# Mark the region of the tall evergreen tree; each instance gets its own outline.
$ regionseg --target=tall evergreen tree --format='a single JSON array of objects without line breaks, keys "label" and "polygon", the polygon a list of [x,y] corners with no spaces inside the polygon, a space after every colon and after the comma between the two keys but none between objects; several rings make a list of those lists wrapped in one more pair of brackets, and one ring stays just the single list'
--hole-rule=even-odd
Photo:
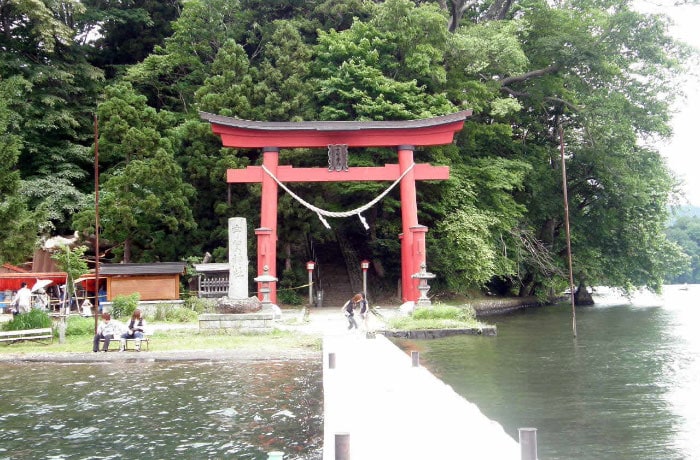
[{"label": "tall evergreen tree", "polygon": [[76,23],[84,8],[80,2],[69,0],[57,2],[18,0],[0,3],[0,48],[4,51],[0,56],[0,76],[22,78],[23,84],[15,87],[15,96],[8,101],[7,107],[13,114],[13,124],[8,128],[21,139],[20,155],[17,163],[22,180],[21,193],[27,198],[30,209],[37,210],[41,219],[35,222],[38,232],[69,231],[70,215],[77,209],[89,182],[90,156],[86,148],[92,138],[91,122],[102,77],[101,71],[87,63],[82,49],[76,41]]},{"label": "tall evergreen tree", "polygon": [[181,10],[181,0],[85,0],[81,3],[86,6],[86,11],[82,16],[82,35],[86,41],[94,37],[89,47],[91,63],[105,71],[106,77],[110,80],[116,77],[128,66],[140,62],[153,52],[154,48],[163,44],[164,40],[172,34],[171,23],[177,19]]},{"label": "tall evergreen tree", "polygon": [[21,137],[13,133],[12,125],[17,123],[15,113],[8,108],[9,102],[22,93],[20,87],[28,83],[18,76],[5,80],[0,80],[0,262],[9,262],[16,263],[23,262],[26,257],[32,250],[37,239],[37,230],[34,215],[28,211],[25,200],[19,192],[21,180],[17,164],[21,149]]},{"label": "tall evergreen tree", "polygon": [[[100,197],[100,226],[103,237],[114,244],[114,252],[121,261],[128,262],[135,260],[152,261],[177,259],[186,251],[176,245],[178,232],[185,232],[196,226],[188,203],[194,189],[183,181],[181,168],[174,159],[171,142],[165,134],[176,119],[164,111],[158,112],[146,105],[146,98],[135,93],[130,85],[123,83],[106,88],[107,100],[99,106],[98,113],[100,120],[100,151],[106,162],[114,165],[104,174]],[[79,229],[94,229],[94,209],[88,208],[76,215],[75,222]]]}]

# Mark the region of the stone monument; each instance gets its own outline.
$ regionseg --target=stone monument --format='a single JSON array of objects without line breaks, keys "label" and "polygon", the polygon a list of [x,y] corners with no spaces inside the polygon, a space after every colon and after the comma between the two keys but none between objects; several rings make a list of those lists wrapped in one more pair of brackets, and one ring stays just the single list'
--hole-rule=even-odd
[{"label": "stone monument", "polygon": [[271,329],[275,318],[273,312],[263,311],[263,303],[255,296],[249,296],[248,281],[247,223],[245,218],[236,217],[228,219],[228,234],[229,238],[228,249],[228,270],[229,274],[228,283],[228,295],[217,299],[216,308],[217,313],[200,315],[199,320],[200,330],[225,331],[262,331]]},{"label": "stone monument", "polygon": [[246,218],[235,217],[228,220],[228,244],[229,282],[228,297],[231,299],[248,299],[248,270],[247,243],[247,233]]}]

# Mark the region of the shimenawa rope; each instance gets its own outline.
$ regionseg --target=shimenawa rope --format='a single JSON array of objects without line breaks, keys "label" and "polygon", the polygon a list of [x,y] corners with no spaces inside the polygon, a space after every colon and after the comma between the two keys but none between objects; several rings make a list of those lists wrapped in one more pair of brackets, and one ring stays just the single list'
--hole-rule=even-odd
[{"label": "shimenawa rope", "polygon": [[349,211],[340,212],[336,212],[324,210],[313,205],[304,200],[293,192],[287,187],[268,169],[262,164],[263,171],[267,174],[284,190],[300,203],[316,214],[327,229],[332,229],[323,216],[336,218],[347,217],[357,214],[365,229],[368,230],[369,228],[365,218],[360,213],[370,208],[386,196],[403,178],[407,173],[413,169],[416,163],[412,163],[388,188],[373,200],[364,205]]}]

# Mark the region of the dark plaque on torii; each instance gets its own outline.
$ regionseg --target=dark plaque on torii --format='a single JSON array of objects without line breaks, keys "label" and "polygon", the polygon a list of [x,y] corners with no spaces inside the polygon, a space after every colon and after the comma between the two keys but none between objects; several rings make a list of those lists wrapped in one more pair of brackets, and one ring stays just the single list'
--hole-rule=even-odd
[{"label": "dark plaque on torii", "polygon": [[348,171],[348,144],[329,144],[328,147],[328,170],[337,172],[344,171]]}]

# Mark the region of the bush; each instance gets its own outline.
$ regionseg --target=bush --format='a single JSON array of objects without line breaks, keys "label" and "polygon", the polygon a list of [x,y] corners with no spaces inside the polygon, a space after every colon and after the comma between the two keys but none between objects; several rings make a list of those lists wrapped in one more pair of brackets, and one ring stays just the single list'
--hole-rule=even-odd
[{"label": "bush", "polygon": [[475,313],[472,307],[461,307],[441,305],[442,306],[436,306],[432,308],[419,308],[415,310],[411,316],[414,320],[435,319],[466,321],[473,320],[475,317]]},{"label": "bush", "polygon": [[196,321],[198,317],[198,313],[190,308],[179,306],[173,306],[165,304],[159,304],[156,308],[154,318],[155,321],[178,322],[182,323]]},{"label": "bush", "polygon": [[476,320],[473,308],[469,306],[462,307],[448,306],[441,305],[430,308],[420,308],[415,310],[411,316],[391,318],[388,322],[389,327],[393,329],[400,330],[435,329],[449,329],[469,327],[479,327],[484,326]]},{"label": "bush", "polygon": [[17,315],[15,315],[11,321],[5,323],[3,330],[10,331],[52,327],[52,322],[47,312],[33,308],[30,312]]},{"label": "bush", "polygon": [[94,317],[90,317],[70,316],[67,321],[66,336],[83,336],[87,335],[91,336],[94,335],[95,329],[95,322]]},{"label": "bush", "polygon": [[213,299],[200,298],[195,296],[190,296],[185,299],[184,304],[184,308],[191,310],[199,314],[207,312],[211,312],[215,311],[216,303]]},{"label": "bush", "polygon": [[111,316],[115,318],[123,318],[121,317],[129,318],[138,307],[140,296],[139,292],[128,295],[118,295],[113,299],[111,309]]},{"label": "bush", "polygon": [[293,305],[300,305],[304,302],[304,298],[300,295],[294,290],[277,290],[278,304]]}]

